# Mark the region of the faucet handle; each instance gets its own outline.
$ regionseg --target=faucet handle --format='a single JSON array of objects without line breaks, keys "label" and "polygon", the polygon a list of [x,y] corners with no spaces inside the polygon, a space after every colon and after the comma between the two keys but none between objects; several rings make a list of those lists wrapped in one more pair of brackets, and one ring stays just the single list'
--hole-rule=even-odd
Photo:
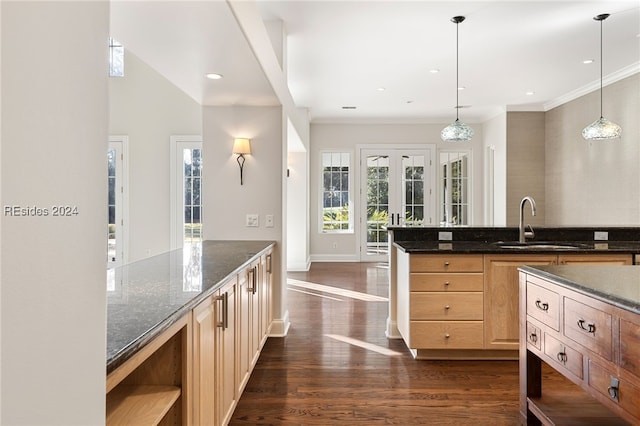
[{"label": "faucet handle", "polygon": [[529,231],[525,231],[524,234],[525,238],[533,238],[535,237],[535,233],[531,225],[529,223],[528,225]]}]

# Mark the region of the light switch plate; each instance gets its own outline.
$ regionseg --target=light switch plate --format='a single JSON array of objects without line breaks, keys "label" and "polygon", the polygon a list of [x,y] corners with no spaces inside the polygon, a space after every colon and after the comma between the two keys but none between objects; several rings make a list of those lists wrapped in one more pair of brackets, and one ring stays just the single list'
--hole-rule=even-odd
[{"label": "light switch plate", "polygon": [[247,214],[246,217],[246,226],[249,227],[258,227],[259,225],[259,218],[258,214]]},{"label": "light switch plate", "polygon": [[439,231],[438,234],[438,239],[441,241],[452,241],[452,232],[448,231]]},{"label": "light switch plate", "polygon": [[607,241],[608,239],[608,232],[604,231],[595,231],[594,234],[594,240],[597,241]]},{"label": "light switch plate", "polygon": [[274,216],[271,214],[267,214],[265,217],[265,227],[270,228],[274,227]]}]

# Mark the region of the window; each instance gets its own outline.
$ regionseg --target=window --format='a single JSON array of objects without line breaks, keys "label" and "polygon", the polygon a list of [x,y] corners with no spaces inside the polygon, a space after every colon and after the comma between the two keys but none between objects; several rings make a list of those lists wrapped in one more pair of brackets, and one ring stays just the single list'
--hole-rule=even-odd
[{"label": "window", "polygon": [[124,77],[124,49],[123,45],[114,39],[109,37],[109,77]]},{"label": "window", "polygon": [[461,225],[469,225],[469,219],[470,202],[469,197],[469,152],[440,152],[440,174],[441,196],[440,221],[442,226]]},{"label": "window", "polygon": [[322,155],[322,218],[321,223],[322,225],[321,232],[347,232],[353,230],[350,186],[350,153],[346,152],[324,152]]},{"label": "window", "polygon": [[199,137],[171,137],[171,203],[172,207],[171,228],[171,248],[178,248],[201,243],[202,239],[202,143]]},{"label": "window", "polygon": [[107,236],[107,267],[111,268],[122,265],[126,258],[126,247],[124,235],[124,231],[126,222],[125,214],[126,210],[127,189],[126,184],[126,153],[128,138],[125,136],[110,136],[107,153],[108,189],[108,213]]}]

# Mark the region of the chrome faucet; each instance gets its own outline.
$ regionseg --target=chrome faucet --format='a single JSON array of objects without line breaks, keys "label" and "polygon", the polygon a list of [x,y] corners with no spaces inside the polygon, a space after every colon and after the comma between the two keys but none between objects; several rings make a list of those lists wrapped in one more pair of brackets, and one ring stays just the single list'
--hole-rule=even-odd
[{"label": "chrome faucet", "polygon": [[521,201],[520,205],[519,224],[519,242],[523,244],[526,240],[526,238],[531,238],[535,237],[534,232],[530,224],[529,227],[530,231],[525,231],[525,227],[523,218],[524,214],[523,213],[525,204],[528,200],[531,205],[532,216],[536,216],[536,204],[534,199],[530,196],[525,196]]}]

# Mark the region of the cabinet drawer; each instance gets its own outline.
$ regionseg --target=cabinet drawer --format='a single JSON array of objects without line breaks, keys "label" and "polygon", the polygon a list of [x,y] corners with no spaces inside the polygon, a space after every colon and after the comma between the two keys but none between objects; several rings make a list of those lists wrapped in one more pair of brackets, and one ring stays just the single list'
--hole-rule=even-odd
[{"label": "cabinet drawer", "polygon": [[544,348],[544,352],[554,365],[555,365],[561,369],[567,370],[582,380],[583,377],[583,357],[581,353],[573,349],[551,335],[545,332]]},{"label": "cabinet drawer", "polygon": [[483,272],[483,255],[458,255],[448,254],[446,255],[410,255],[410,272]]},{"label": "cabinet drawer", "polygon": [[439,292],[448,291],[474,291],[483,292],[483,273],[411,273],[410,282],[410,291],[435,291]]},{"label": "cabinet drawer", "polygon": [[541,343],[542,339],[541,330],[537,327],[529,322],[527,322],[527,342],[532,345],[539,350],[541,350]]},{"label": "cabinet drawer", "polygon": [[483,294],[479,292],[457,293],[450,292],[444,293],[433,293],[435,292],[418,293],[412,292],[410,300],[410,320],[483,320]]},{"label": "cabinet drawer", "polygon": [[527,300],[527,314],[557,331],[559,331],[559,319],[560,297],[558,294],[545,288],[536,285],[528,281],[527,286],[526,302]]},{"label": "cabinet drawer", "polygon": [[612,317],[607,313],[569,298],[565,298],[564,305],[564,334],[571,339],[605,358],[610,361],[612,360]]},{"label": "cabinet drawer", "polygon": [[635,375],[640,376],[640,325],[621,319],[620,322],[620,366]]},{"label": "cabinet drawer", "polygon": [[410,328],[410,347],[418,349],[479,349],[483,348],[483,321],[411,321]]},{"label": "cabinet drawer", "polygon": [[[588,380],[588,386],[603,395],[609,400],[617,404],[636,418],[640,418],[640,388],[637,387],[623,380],[604,367],[589,359],[588,367],[589,371]],[[616,379],[618,381],[616,390],[615,385]]]}]

